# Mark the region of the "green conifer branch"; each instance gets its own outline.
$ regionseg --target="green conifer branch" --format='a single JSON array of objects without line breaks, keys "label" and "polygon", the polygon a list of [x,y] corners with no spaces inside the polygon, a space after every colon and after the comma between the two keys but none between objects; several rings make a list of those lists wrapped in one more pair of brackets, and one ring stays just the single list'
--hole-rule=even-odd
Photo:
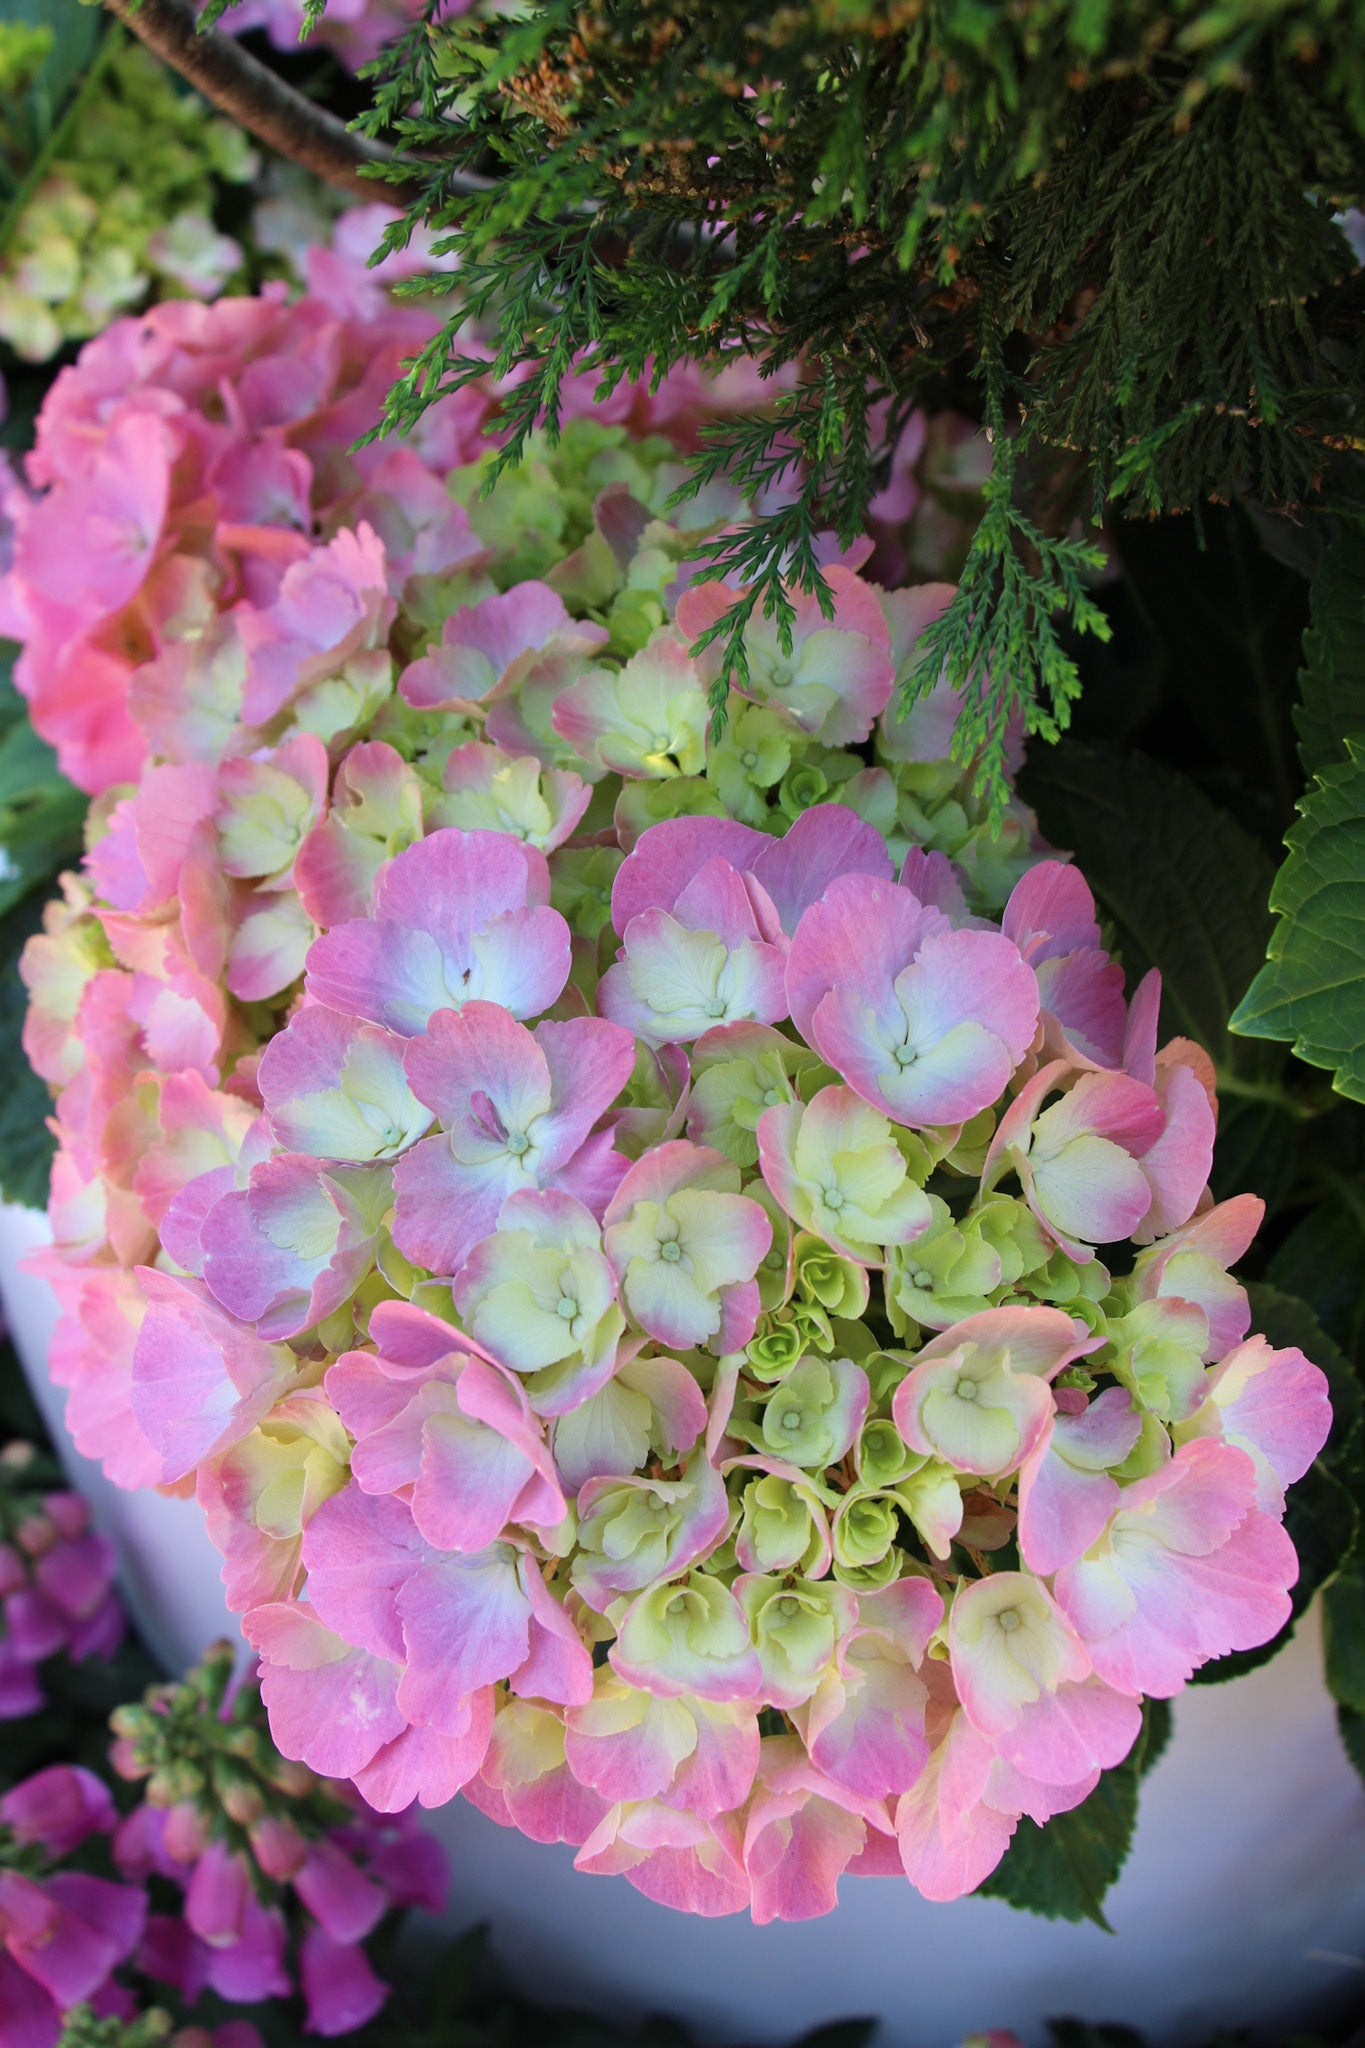
[{"label": "green conifer branch", "polygon": [[[944,663],[968,699],[959,737],[992,790],[1011,718],[1042,734],[1064,725],[1077,680],[1064,638],[1102,623],[1086,586],[1095,550],[1067,535],[1073,511],[1172,512],[1238,496],[1285,510],[1314,502],[1333,463],[1359,459],[1364,439],[1365,282],[1332,215],[1365,197],[1365,11],[1330,0],[1026,0],[1007,10],[958,0],[807,0],[760,11],[732,0],[545,0],[491,19],[450,18],[432,1],[377,65],[366,133],[394,144],[419,191],[383,245],[392,249],[423,224],[459,259],[461,309],[392,390],[380,432],[404,431],[434,399],[487,370],[466,359],[457,332],[466,310],[498,327],[498,369],[520,372],[496,473],[519,456],[538,421],[553,435],[563,376],[588,371],[609,391],[621,377],[749,355],[774,379],[775,403],[756,421],[720,426],[695,459],[695,487],[725,473],[753,498],[775,476],[796,477],[796,501],[702,547],[702,575],[737,586],[737,606],[708,636],[742,677],[744,621],[757,609],[789,626],[787,587],[821,590],[816,535],[856,533],[891,458],[893,424],[952,390],[990,353],[997,364],[996,469],[958,598],[930,639],[923,677]],[[888,414],[880,445],[870,429],[877,401]]]}]

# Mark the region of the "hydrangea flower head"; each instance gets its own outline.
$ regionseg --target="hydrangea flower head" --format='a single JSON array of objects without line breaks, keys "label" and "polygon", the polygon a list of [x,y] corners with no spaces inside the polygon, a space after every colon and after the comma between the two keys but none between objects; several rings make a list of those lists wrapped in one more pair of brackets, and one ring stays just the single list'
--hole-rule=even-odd
[{"label": "hydrangea flower head", "polygon": [[[879,590],[857,548],[827,569],[832,612],[799,594],[790,648],[757,616],[720,736],[710,730],[718,645],[692,650],[735,594],[679,576],[691,540],[743,514],[734,493],[672,525],[664,512],[678,447],[716,394],[622,387],[610,419],[579,414],[484,497],[478,428],[501,430],[493,382],[440,402],[403,458],[346,452],[427,316],[309,299],[188,309],[103,338],[53,389],[19,522],[5,617],[23,613],[22,682],[73,749],[92,743],[81,663],[98,662],[119,774],[140,776],[26,956],[32,1054],[58,1097],[52,1273],[66,1308],[54,1355],[79,1438],[123,1484],[194,1483],[255,1651],[275,1739],[286,1755],[394,1811],[456,1796],[681,1910],[791,1918],[832,1909],[843,1873],[901,1871],[930,1898],[960,1896],[996,1865],[1017,1825],[1075,1808],[1136,1739],[1143,1698],[1170,1696],[1208,1659],[1270,1640],[1287,1615],[1296,1562],[1281,1516],[1331,1419],[1317,1367],[1258,1338],[1235,1267],[1260,1219],[1254,1199],[1212,1202],[1213,1071],[1197,1046],[1158,1043],[1158,979],[1126,992],[1082,877],[1043,848],[1018,803],[995,833],[948,749],[959,706],[946,682],[905,716],[890,701],[947,589]],[[195,1872],[197,1939],[244,1934],[260,1973],[279,1962],[229,1853]],[[305,1881],[318,1909],[308,1980],[321,1987],[359,1894],[320,1856]],[[208,492],[192,522],[181,481],[192,445]],[[66,571],[73,531],[95,564],[76,601]]]}]

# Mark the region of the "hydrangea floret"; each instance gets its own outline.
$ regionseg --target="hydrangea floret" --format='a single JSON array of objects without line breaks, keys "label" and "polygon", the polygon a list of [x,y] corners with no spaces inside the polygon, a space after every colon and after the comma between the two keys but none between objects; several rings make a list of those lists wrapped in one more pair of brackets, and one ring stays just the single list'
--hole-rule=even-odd
[{"label": "hydrangea floret", "polygon": [[[831,1910],[842,1874],[902,1872],[933,1900],[970,1892],[1000,1860],[1016,1825],[1075,1808],[1136,1741],[1145,1698],[1171,1697],[1207,1659],[1267,1642],[1285,1622],[1297,1566],[1282,1507],[1328,1431],[1325,1379],[1303,1355],[1256,1338],[1233,1264],[1253,1237],[1261,1205],[1208,1191],[1217,1103],[1205,1054],[1158,1037],[1159,979],[1126,990],[1081,875],[1042,846],[1019,801],[993,836],[945,755],[957,706],[945,687],[906,721],[889,711],[897,675],[947,587],[884,588],[864,548],[832,567],[830,615],[800,608],[790,647],[757,623],[746,690],[712,740],[707,659],[690,652],[718,597],[688,580],[687,535],[664,517],[679,449],[723,390],[623,388],[483,498],[475,435],[498,418],[493,388],[433,407],[415,446],[345,452],[421,314],[354,315],[270,300],[161,311],[109,333],[57,382],[42,421],[5,598],[25,642],[18,680],[96,796],[89,856],[27,952],[30,1056],[56,1092],[52,1275],[67,1311],[54,1358],[77,1438],[121,1484],[195,1488],[220,1551],[280,1750],[390,1812],[465,1795],[486,1813],[680,1910],[772,1920]],[[88,565],[77,610],[59,568],[79,546]]]}]

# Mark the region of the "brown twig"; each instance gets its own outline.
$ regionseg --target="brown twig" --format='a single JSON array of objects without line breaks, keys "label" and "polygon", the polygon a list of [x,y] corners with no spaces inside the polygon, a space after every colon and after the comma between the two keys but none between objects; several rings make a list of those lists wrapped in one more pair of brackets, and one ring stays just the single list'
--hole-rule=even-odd
[{"label": "brown twig", "polygon": [[352,131],[327,110],[313,103],[219,29],[200,30],[190,0],[104,0],[104,4],[158,57],[187,80],[206,99],[275,152],[307,168],[327,182],[367,200],[387,199],[406,206],[418,196],[418,188],[409,182],[395,183],[365,175],[364,166],[394,162],[391,151]]}]

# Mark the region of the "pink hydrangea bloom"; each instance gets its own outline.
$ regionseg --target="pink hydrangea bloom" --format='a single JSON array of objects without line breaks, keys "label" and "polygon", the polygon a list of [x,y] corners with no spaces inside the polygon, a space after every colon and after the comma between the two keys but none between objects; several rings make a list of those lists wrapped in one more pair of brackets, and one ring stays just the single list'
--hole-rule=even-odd
[{"label": "pink hydrangea bloom", "polygon": [[952,930],[942,912],[925,907],[909,890],[856,875],[838,880],[807,910],[796,931],[787,968],[787,995],[798,1028],[867,1100],[899,1122],[921,1126],[964,1122],[995,1101],[1033,1041],[1038,1019],[1037,981],[1008,938],[997,932]]},{"label": "pink hydrangea bloom", "polygon": [[[994,831],[949,753],[961,702],[944,678],[908,711],[897,697],[947,585],[880,591],[863,576],[868,546],[821,542],[835,614],[800,594],[790,652],[761,616],[748,626],[749,684],[712,731],[718,648],[690,652],[735,593],[687,582],[688,545],[746,515],[733,490],[668,523],[673,455],[744,388],[740,375],[619,388],[591,420],[588,379],[572,380],[563,435],[483,496],[482,428],[503,432],[493,375],[438,404],[402,449],[352,448],[433,321],[358,274],[345,245],[316,255],[307,296],[173,306],[113,328],[57,379],[44,409],[0,600],[36,720],[102,802],[87,858],[25,953],[31,1057],[55,1094],[52,1273],[65,1311],[52,1356],[76,1438],[121,1484],[195,1486],[284,1752],[392,1812],[456,1796],[679,1909],[771,1919],[830,1911],[843,1875],[902,1873],[934,1899],[970,1890],[1000,1858],[1017,1823],[1074,1808],[1131,1744],[1143,1695],[1169,1695],[1208,1657],[1270,1640],[1286,1615],[1295,1559],[1279,1519],[1329,1420],[1317,1368],[1256,1338],[1234,1266],[1260,1220],[1255,1199],[1209,1196],[1216,1077],[1198,1046],[1157,1042],[1158,978],[1127,993],[1082,876],[1046,852],[1017,800]],[[353,1937],[375,1905],[369,1876],[280,1836],[262,1845],[313,1915],[299,1969],[319,2027],[370,2010],[376,1990]],[[230,1853],[195,1869],[192,1928],[154,1931],[168,1970],[264,1992],[282,1967],[278,1921],[248,1900]],[[16,1633],[56,1623],[15,1579]]]}]

